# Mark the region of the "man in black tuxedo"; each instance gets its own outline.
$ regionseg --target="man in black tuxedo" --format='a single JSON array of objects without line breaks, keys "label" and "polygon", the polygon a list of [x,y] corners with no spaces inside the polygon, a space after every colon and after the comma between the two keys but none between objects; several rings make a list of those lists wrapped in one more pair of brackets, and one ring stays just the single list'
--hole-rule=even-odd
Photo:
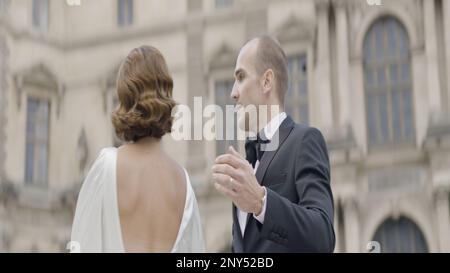
[{"label": "man in black tuxedo", "polygon": [[[241,50],[236,63],[235,80],[231,96],[236,102],[236,107],[241,108],[253,105],[257,107],[264,106],[275,106],[276,112],[267,111],[266,116],[258,113],[259,124],[252,123],[247,112],[238,119],[239,126],[247,131],[258,132],[256,140],[246,140],[246,158],[242,157],[232,146],[227,153],[218,157],[212,169],[212,176],[216,189],[233,201],[233,232],[232,251],[237,253],[248,252],[333,252],[335,244],[335,237],[333,225],[333,199],[330,183],[330,168],[326,144],[321,132],[317,129],[295,123],[284,111],[284,98],[288,88],[288,71],[286,57],[278,43],[268,35],[250,40]],[[266,148],[275,143],[275,148]]]}]

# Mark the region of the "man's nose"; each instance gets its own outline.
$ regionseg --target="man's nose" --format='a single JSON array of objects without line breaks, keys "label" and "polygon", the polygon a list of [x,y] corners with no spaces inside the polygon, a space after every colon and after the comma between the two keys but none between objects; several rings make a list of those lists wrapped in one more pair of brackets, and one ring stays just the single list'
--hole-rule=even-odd
[{"label": "man's nose", "polygon": [[239,96],[238,89],[237,91],[236,84],[234,84],[230,95],[231,98],[237,101],[237,100]]}]

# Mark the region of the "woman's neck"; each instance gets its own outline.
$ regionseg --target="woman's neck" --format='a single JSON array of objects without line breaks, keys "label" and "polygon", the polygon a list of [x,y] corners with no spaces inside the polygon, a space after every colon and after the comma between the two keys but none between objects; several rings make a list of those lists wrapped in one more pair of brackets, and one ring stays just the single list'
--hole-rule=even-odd
[{"label": "woman's neck", "polygon": [[161,139],[156,138],[152,137],[143,137],[135,142],[131,143],[131,145],[143,150],[147,151],[152,150],[161,150],[162,146]]}]

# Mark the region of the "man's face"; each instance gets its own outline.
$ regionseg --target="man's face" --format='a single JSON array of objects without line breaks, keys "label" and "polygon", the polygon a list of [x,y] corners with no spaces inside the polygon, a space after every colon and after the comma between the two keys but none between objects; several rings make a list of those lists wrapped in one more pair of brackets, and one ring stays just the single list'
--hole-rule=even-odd
[{"label": "man's face", "polygon": [[255,65],[255,61],[257,46],[257,41],[251,41],[242,48],[237,59],[235,71],[235,80],[231,96],[236,102],[236,110],[238,110],[238,124],[240,129],[247,131],[255,131],[257,118],[249,118],[249,112],[243,113],[242,108],[249,106],[257,106],[264,104],[263,99],[263,93],[261,80],[261,76],[256,72]]}]

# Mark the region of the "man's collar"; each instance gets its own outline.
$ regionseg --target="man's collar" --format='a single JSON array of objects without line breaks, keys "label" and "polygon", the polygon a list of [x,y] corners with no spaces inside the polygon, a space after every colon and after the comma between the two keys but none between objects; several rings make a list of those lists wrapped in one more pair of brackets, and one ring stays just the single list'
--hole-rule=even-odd
[{"label": "man's collar", "polygon": [[267,140],[271,140],[276,132],[279,128],[283,121],[286,119],[287,115],[285,112],[281,112],[270,120],[270,122],[263,128],[264,132],[264,135]]}]

